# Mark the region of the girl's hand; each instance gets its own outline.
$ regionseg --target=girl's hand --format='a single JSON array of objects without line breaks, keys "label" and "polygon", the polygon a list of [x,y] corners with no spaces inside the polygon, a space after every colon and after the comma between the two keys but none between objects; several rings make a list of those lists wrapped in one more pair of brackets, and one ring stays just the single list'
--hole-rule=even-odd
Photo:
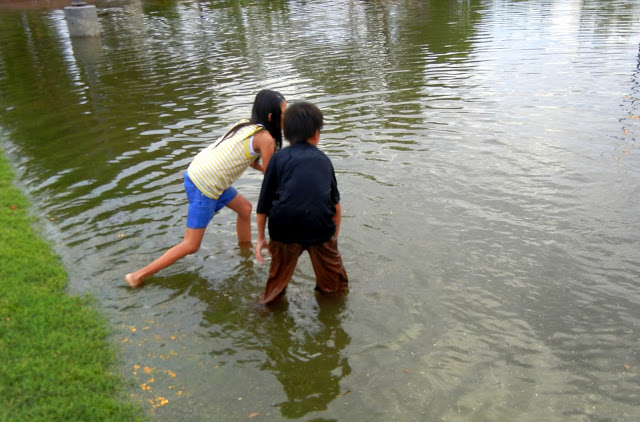
[{"label": "girl's hand", "polygon": [[257,159],[251,162],[250,167],[251,167],[259,171],[264,173],[264,170],[259,162],[259,158],[257,158]]}]

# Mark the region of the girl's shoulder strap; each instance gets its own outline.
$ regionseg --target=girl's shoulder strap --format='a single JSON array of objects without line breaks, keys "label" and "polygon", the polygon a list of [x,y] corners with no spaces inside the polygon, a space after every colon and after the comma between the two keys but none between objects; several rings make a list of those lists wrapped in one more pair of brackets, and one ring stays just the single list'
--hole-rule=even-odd
[{"label": "girl's shoulder strap", "polygon": [[235,135],[240,130],[251,126],[251,129],[244,134],[244,139],[248,138],[254,135],[258,132],[265,129],[262,125],[258,124],[253,124],[247,119],[243,119],[239,121],[228,130],[225,135],[220,138],[213,146],[213,148],[217,147],[219,144]]},{"label": "girl's shoulder strap", "polygon": [[260,124],[255,124],[252,129],[247,136],[248,137],[255,135],[258,131],[259,132],[263,130],[266,130],[264,126]]}]

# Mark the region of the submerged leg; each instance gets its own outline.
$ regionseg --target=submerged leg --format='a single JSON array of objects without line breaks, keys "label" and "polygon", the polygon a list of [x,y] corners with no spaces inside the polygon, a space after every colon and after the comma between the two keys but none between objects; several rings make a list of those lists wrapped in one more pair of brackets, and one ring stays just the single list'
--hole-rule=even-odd
[{"label": "submerged leg", "polygon": [[252,234],[251,231],[251,222],[252,204],[244,197],[238,193],[226,206],[237,213],[237,221],[236,225],[238,242],[241,247],[251,247]]},{"label": "submerged leg", "polygon": [[303,250],[302,246],[298,244],[287,244],[275,241],[271,241],[269,246],[271,254],[271,262],[269,274],[264,294],[260,298],[260,303],[267,304],[276,300],[285,290],[293,274],[299,257]]},{"label": "submerged leg", "polygon": [[165,252],[162,256],[143,268],[135,272],[127,274],[125,277],[126,282],[132,287],[139,287],[146,278],[167,267],[187,255],[197,252],[200,247],[206,228],[198,229],[193,229],[187,228],[182,242],[174,246]]},{"label": "submerged leg", "polygon": [[309,246],[308,250],[316,277],[316,289],[322,293],[329,294],[348,290],[348,279],[337,244],[337,240],[335,237],[320,245]]}]

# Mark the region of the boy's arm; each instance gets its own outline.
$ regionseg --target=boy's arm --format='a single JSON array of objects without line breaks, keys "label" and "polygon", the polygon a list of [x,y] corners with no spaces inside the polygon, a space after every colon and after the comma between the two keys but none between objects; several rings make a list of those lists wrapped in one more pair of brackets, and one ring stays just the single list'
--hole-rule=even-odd
[{"label": "boy's arm", "polygon": [[335,222],[336,228],[335,237],[337,238],[339,233],[341,220],[341,207],[340,203],[335,204],[336,212],[333,218],[334,224]]},{"label": "boy's arm", "polygon": [[[256,211],[256,218],[258,233],[258,238],[255,250],[255,257],[259,263],[264,264],[264,259],[262,253],[262,249],[266,247],[270,255],[269,246],[266,240],[265,231],[268,215],[276,189],[277,171],[278,157],[275,156],[272,164],[267,167],[268,163],[263,161],[263,165],[265,169],[265,174],[263,180]],[[270,138],[272,144],[274,139]]]},{"label": "boy's arm", "polygon": [[264,259],[262,253],[262,249],[266,247],[269,254],[270,253],[266,239],[265,234],[265,228],[266,224],[267,216],[266,214],[257,213],[256,217],[258,232],[258,237],[255,250],[255,256],[257,260],[260,264],[264,264]]}]

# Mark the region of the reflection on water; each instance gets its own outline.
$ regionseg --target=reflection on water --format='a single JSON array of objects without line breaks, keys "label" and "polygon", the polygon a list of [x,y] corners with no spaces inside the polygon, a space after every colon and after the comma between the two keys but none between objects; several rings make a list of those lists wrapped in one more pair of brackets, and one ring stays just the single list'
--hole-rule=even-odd
[{"label": "reflection on water", "polygon": [[345,306],[343,297],[324,297],[317,295],[318,303],[301,322],[288,312],[288,301],[284,300],[270,320],[260,327],[259,333],[268,340],[268,344],[263,345],[267,360],[261,369],[272,372],[283,386],[287,400],[277,404],[283,416],[287,418],[297,418],[313,411],[325,411],[332,400],[347,392],[343,393],[340,386],[340,381],[352,372],[343,351],[350,341],[349,336],[340,325]]},{"label": "reflection on water", "polygon": [[[132,393],[157,420],[233,420],[259,416],[271,420],[634,420],[638,418],[640,293],[637,226],[640,222],[639,172],[635,160],[638,128],[640,4],[633,1],[438,1],[186,1],[110,1],[99,5],[100,39],[68,39],[62,9],[2,10],[0,20],[0,139],[45,225],[45,231],[70,272],[70,291],[93,294],[113,322],[124,374],[135,382]],[[304,99],[317,103],[327,117],[320,146],[333,160],[342,196],[341,252],[350,277],[349,299],[325,302],[315,295],[310,260],[302,258],[284,302],[270,313],[256,304],[268,272],[236,245],[234,215],[224,210],[213,219],[200,251],[156,275],[141,290],[128,290],[122,278],[181,239],[187,214],[181,176],[195,154],[248,111],[257,90],[275,88],[291,102]],[[234,186],[252,202],[256,202],[262,176],[250,170]]]}]

